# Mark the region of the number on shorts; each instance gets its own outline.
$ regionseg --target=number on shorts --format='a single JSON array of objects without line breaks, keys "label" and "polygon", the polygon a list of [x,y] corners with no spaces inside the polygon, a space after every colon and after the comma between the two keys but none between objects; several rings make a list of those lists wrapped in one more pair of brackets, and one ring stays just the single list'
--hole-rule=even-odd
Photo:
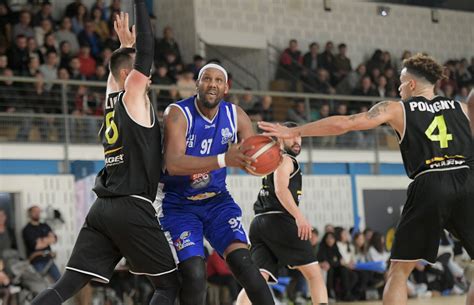
[{"label": "number on shorts", "polygon": [[[453,138],[452,134],[448,134],[447,127],[443,115],[438,115],[440,116],[436,116],[429,126],[427,130],[425,132],[426,136],[432,141],[436,141],[440,142],[440,147],[443,148],[447,148],[449,143],[447,142],[453,140]],[[438,134],[433,134],[436,129],[438,129]]]}]

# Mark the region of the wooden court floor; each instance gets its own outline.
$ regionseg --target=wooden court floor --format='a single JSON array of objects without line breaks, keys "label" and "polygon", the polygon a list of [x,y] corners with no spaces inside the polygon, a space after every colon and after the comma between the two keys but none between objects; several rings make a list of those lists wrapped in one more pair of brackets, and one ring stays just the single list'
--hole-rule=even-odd
[{"label": "wooden court floor", "polygon": [[[408,305],[465,305],[466,296],[456,296],[454,297],[436,297],[424,299],[411,299],[408,301]],[[364,305],[381,305],[383,301],[369,301],[365,302],[359,302],[341,303],[339,302],[334,304],[343,305],[341,304]]]}]

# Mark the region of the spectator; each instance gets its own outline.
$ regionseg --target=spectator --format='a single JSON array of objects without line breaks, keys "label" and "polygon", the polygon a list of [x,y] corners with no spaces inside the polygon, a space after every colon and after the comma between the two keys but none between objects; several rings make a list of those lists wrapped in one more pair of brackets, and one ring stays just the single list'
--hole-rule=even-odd
[{"label": "spectator", "polygon": [[[63,113],[62,89],[62,86],[59,84],[54,84],[51,90],[52,97],[51,98],[50,107],[49,111],[52,113]],[[67,109],[66,113],[69,114],[75,109],[75,94],[76,86],[67,86],[66,97],[66,105]],[[70,78],[69,71],[65,68],[60,68],[58,71],[58,80],[69,80]],[[77,62],[79,60],[76,58]]]},{"label": "spectator", "polygon": [[[22,98],[21,94],[18,93],[20,86],[12,81],[10,80],[0,81],[0,111],[9,113],[16,112],[22,112],[23,108],[23,104],[24,102]],[[14,75],[13,71],[10,68],[4,69],[2,76],[7,77],[13,77]]]},{"label": "spectator", "polygon": [[373,68],[370,72],[369,70],[369,75],[373,84],[376,86],[377,84],[378,78],[381,74],[381,72],[379,68]]},{"label": "spectator", "polygon": [[319,109],[315,107],[312,107],[311,115],[312,121],[313,121],[325,118],[329,116],[330,114],[330,108],[329,104],[325,103],[323,103],[319,108]]},{"label": "spectator", "polygon": [[0,55],[0,74],[3,74],[3,72],[8,66],[8,57],[5,55]]},{"label": "spectator", "polygon": [[465,87],[461,87],[458,94],[456,95],[454,99],[459,101],[461,102],[465,102],[467,101],[467,97],[469,93],[468,88],[464,86]]},{"label": "spectator", "polygon": [[8,224],[8,219],[5,210],[1,209],[0,210],[0,261],[3,257],[3,252],[8,249],[17,249],[15,234],[14,230]]},{"label": "spectator", "polygon": [[80,62],[80,73],[87,78],[88,77],[92,76],[95,72],[96,67],[96,63],[95,59],[91,56],[91,48],[86,44],[82,45],[81,44],[79,55],[78,57]]},{"label": "spectator", "polygon": [[360,64],[356,69],[355,71],[351,71],[344,79],[337,84],[337,92],[341,94],[351,94],[354,90],[360,83],[361,78],[366,75],[367,69],[366,71],[366,67],[364,64]]},{"label": "spectator", "polygon": [[310,84],[313,83],[314,77],[315,79],[316,72],[319,67],[318,57],[319,55],[319,44],[315,42],[312,42],[309,46],[309,50],[303,57],[303,64],[302,79],[306,82]]},{"label": "spectator", "polygon": [[62,20],[60,29],[56,32],[55,33],[56,40],[60,43],[64,42],[62,41],[67,41],[70,45],[72,54],[77,54],[79,50],[79,44],[76,35],[72,30],[72,23],[71,18],[67,17],[66,17]]},{"label": "spectator", "polygon": [[[167,69],[167,65],[163,62],[158,62],[155,73],[152,76],[152,83],[159,85],[172,85],[173,81],[167,76],[168,72]],[[163,111],[169,104],[173,102],[177,95],[176,90],[169,91],[167,90],[157,90],[157,96],[158,110]]]},{"label": "spectator", "polygon": [[73,57],[73,56],[70,45],[68,41],[62,41],[60,44],[60,60],[59,67],[62,68],[67,68],[69,65],[69,63]]},{"label": "spectator", "polygon": [[299,78],[302,66],[303,60],[303,56],[302,58],[301,52],[298,48],[298,43],[296,39],[291,39],[289,42],[289,48],[285,49],[280,58],[279,65],[283,70],[278,73],[277,77],[279,78],[288,80],[292,82],[292,89],[295,90],[296,88],[296,80]]},{"label": "spectator", "polygon": [[[362,133],[359,131],[354,131],[352,132],[343,134],[343,135],[337,137],[336,139],[336,143],[341,146],[350,147],[357,147],[363,145],[364,146]],[[341,103],[337,106],[335,115],[348,115],[348,107],[346,103]]]},{"label": "spectator", "polygon": [[91,21],[86,21],[84,30],[78,35],[78,39],[79,43],[81,46],[85,45],[89,45],[91,54],[94,58],[98,58],[100,54],[102,48],[102,44],[98,35],[95,33],[94,28],[94,23]]},{"label": "spectator", "polygon": [[198,75],[201,68],[205,65],[205,61],[203,57],[199,55],[194,55],[193,59],[193,63],[188,65],[187,69],[192,71],[194,75],[194,79],[197,80]]},{"label": "spectator", "polygon": [[6,50],[9,44],[10,44],[12,27],[12,14],[10,9],[4,1],[0,2],[0,54],[3,54]]},{"label": "spectator", "polygon": [[28,58],[33,57],[38,57],[40,61],[41,64],[44,63],[44,56],[41,50],[38,46],[35,39],[33,38],[28,38],[27,42],[27,46]]},{"label": "spectator", "polygon": [[474,76],[474,56],[472,57],[471,58],[471,62],[469,67],[468,70],[471,74],[472,75]]},{"label": "spectator", "polygon": [[32,24],[33,26],[37,26],[41,25],[42,21],[45,20],[49,20],[52,26],[56,23],[52,15],[52,4],[47,0],[46,0],[42,2],[40,11],[33,17]]},{"label": "spectator", "polygon": [[[105,67],[101,65],[97,65],[95,71],[95,73],[89,78],[91,81],[95,81],[106,82],[108,77],[108,76],[106,73]],[[97,91],[98,89],[100,93],[101,91],[102,93],[103,89],[104,88],[100,87],[96,87]],[[94,89],[94,87],[91,87],[91,89]]]},{"label": "spectator", "polygon": [[251,92],[252,89],[248,87],[247,87],[243,89],[247,92],[243,94],[239,100],[239,106],[245,111],[250,111],[254,106],[256,102],[254,97],[252,93]]},{"label": "spectator", "polygon": [[335,69],[334,65],[335,57],[333,53],[334,45],[332,41],[328,41],[325,46],[325,51],[323,52],[319,55],[319,59],[320,67],[326,69],[330,74],[331,75],[334,73]]},{"label": "spectator", "polygon": [[334,233],[335,231],[335,229],[333,225],[331,224],[326,224],[324,228],[324,232],[327,233],[329,232]]},{"label": "spectator", "polygon": [[378,96],[382,97],[380,98],[384,98],[388,95],[387,88],[387,80],[384,75],[380,75],[378,78],[377,84],[377,88]]},{"label": "spectator", "polygon": [[287,119],[289,121],[295,122],[295,123],[299,124],[303,124],[307,122],[307,113],[304,101],[296,101],[293,107],[288,110]]},{"label": "spectator", "polygon": [[[36,77],[37,73],[41,73],[39,69],[40,67],[40,62],[38,56],[31,56],[29,59],[28,63],[28,67],[27,70],[23,71],[22,75],[26,77]],[[26,86],[31,86],[31,84],[30,83],[26,83]]]},{"label": "spectator", "polygon": [[107,13],[107,9],[106,9],[104,0],[96,0],[96,2],[92,5],[91,10],[92,11],[96,10],[97,9],[101,10],[101,16],[104,21],[108,19],[109,18],[106,18]]},{"label": "spectator", "polygon": [[377,69],[380,71],[382,71],[384,67],[385,64],[383,60],[383,54],[382,50],[378,49],[376,50],[375,50],[371,58],[367,63],[367,69],[369,73],[371,73],[373,69]]},{"label": "spectator", "polygon": [[444,96],[450,99],[454,99],[454,87],[449,83],[448,83],[443,87]]},{"label": "spectator", "polygon": [[373,87],[371,78],[368,76],[363,76],[360,82],[360,87],[355,89],[352,93],[353,95],[364,96],[377,96],[378,94]]},{"label": "spectator", "polygon": [[168,76],[172,80],[174,84],[177,80],[177,76],[182,70],[182,64],[179,63],[175,53],[171,51],[168,51],[165,57],[167,65],[168,75]]},{"label": "spectator", "polygon": [[5,266],[3,258],[3,253],[5,250],[16,249],[16,243],[14,231],[7,225],[7,216],[4,210],[0,209],[0,287],[0,291],[3,290],[3,296],[2,298],[3,304],[8,304],[10,296],[9,289],[10,279],[8,275],[4,272]]},{"label": "spectator", "polygon": [[236,300],[239,292],[239,288],[237,282],[234,278],[225,261],[219,255],[214,249],[211,254],[207,260],[207,279],[209,283],[220,286],[228,287],[232,301]]},{"label": "spectator", "polygon": [[353,240],[354,248],[354,256],[355,262],[366,262],[367,260],[367,250],[365,246],[365,237],[363,233],[359,232],[354,234]]},{"label": "spectator", "polygon": [[81,73],[81,62],[79,59],[79,57],[73,57],[70,62],[68,71],[69,73],[69,78],[72,80],[85,80],[85,76]]},{"label": "spectator", "polygon": [[44,87],[46,91],[50,91],[53,85],[52,83],[47,83],[50,81],[55,80],[57,79],[58,63],[58,58],[57,53],[53,51],[49,51],[46,55],[46,60],[44,64],[39,67],[39,70],[43,76],[45,81],[46,81],[45,87]]},{"label": "spectator", "polygon": [[398,90],[399,84],[399,80],[396,74],[395,75],[395,70],[392,68],[386,68],[383,74],[385,76],[387,83],[387,87],[386,85],[387,91]]},{"label": "spectator", "polygon": [[170,53],[174,54],[176,63],[181,65],[182,61],[179,45],[174,38],[172,29],[170,26],[166,26],[163,31],[163,38],[156,41],[155,48],[155,63],[159,61],[167,61],[167,57]]},{"label": "spectator", "polygon": [[453,92],[457,90],[457,85],[455,80],[454,79],[455,76],[451,70],[452,69],[446,68],[445,71],[445,79],[443,79],[439,82],[441,91],[442,90],[445,91],[445,87],[449,85],[450,86],[453,88]]},{"label": "spectator", "polygon": [[323,270],[327,270],[327,286],[330,297],[336,299],[336,282],[339,278],[343,290],[340,292],[342,295],[342,300],[349,301],[355,300],[351,292],[355,284],[352,280],[348,269],[341,264],[342,257],[337,247],[334,233],[328,232],[323,237],[318,253],[317,258]]},{"label": "spectator", "polygon": [[119,0],[112,0],[110,5],[106,11],[104,16],[105,20],[109,20],[110,24],[108,25],[111,27],[113,27],[113,23],[116,14],[120,14],[121,10],[121,1]]},{"label": "spectator", "polygon": [[120,47],[120,43],[116,32],[111,30],[110,35],[103,44],[104,49],[107,48],[108,48],[113,51],[119,48]]},{"label": "spectator", "polygon": [[81,0],[75,0],[75,1],[67,5],[66,9],[65,10],[65,16],[71,18],[72,18],[77,15],[80,6],[83,5]]},{"label": "spectator", "polygon": [[316,227],[313,227],[312,231],[312,235],[311,236],[310,241],[313,251],[314,254],[317,255],[319,248],[319,232]]},{"label": "spectator", "polygon": [[382,67],[381,72],[383,72],[387,69],[393,69],[392,61],[391,60],[391,56],[390,52],[386,51],[384,51],[382,57],[383,66]]},{"label": "spectator", "polygon": [[464,57],[460,62],[456,77],[459,86],[467,86],[471,84],[473,80],[473,78],[472,74],[469,70],[468,67],[468,63],[467,61]]},{"label": "spectator", "polygon": [[383,235],[378,232],[374,232],[372,237],[370,240],[370,246],[368,250],[368,254],[367,257],[369,261],[382,262],[388,262],[388,261],[390,257],[390,253],[385,250],[385,240]]},{"label": "spectator", "polygon": [[196,83],[194,79],[194,75],[192,71],[188,70],[186,70],[181,73],[180,74],[177,81],[178,90],[178,94],[180,99],[184,99],[192,96],[197,93],[196,92]]},{"label": "spectator", "polygon": [[87,8],[83,4],[79,4],[77,8],[77,12],[72,18],[72,29],[73,31],[76,35],[80,33],[84,30],[85,24],[87,20],[88,16]]},{"label": "spectator", "polygon": [[15,24],[12,30],[12,37],[15,38],[19,35],[21,35],[27,38],[35,36],[34,31],[31,25],[31,13],[28,11],[24,10],[20,12],[19,23]]},{"label": "spectator", "polygon": [[100,8],[96,8],[92,10],[92,22],[94,26],[94,32],[97,34],[101,41],[105,41],[110,35],[109,27],[106,21],[103,20],[102,12],[103,12]]},{"label": "spectator", "polygon": [[52,51],[58,53],[59,50],[58,49],[59,46],[56,41],[55,37],[53,33],[48,33],[50,34],[46,34],[43,45],[44,46],[40,47],[44,57],[48,52]]},{"label": "spectator", "polygon": [[274,121],[274,114],[272,104],[272,97],[269,95],[265,95],[267,96],[263,96],[260,102],[256,103],[253,110],[257,113],[260,114],[261,118],[263,121],[272,122]]},{"label": "spectator", "polygon": [[48,19],[43,19],[45,20],[41,20],[40,24],[34,28],[35,34],[35,39],[39,46],[44,44],[44,39],[46,34],[49,34],[53,32],[53,23]]},{"label": "spectator", "polygon": [[27,48],[27,40],[26,36],[20,34],[20,35],[16,36],[15,45],[9,49],[7,53],[9,68],[11,68],[15,73],[20,74],[27,69],[27,67],[29,56]]},{"label": "spectator", "polygon": [[57,243],[57,237],[46,223],[41,223],[40,220],[41,209],[37,206],[33,206],[28,209],[28,215],[30,219],[29,223],[24,227],[22,233],[28,258],[35,269],[41,274],[50,276],[55,283],[60,277],[60,273],[58,268],[54,262],[54,254],[51,249],[51,245]]},{"label": "spectator", "polygon": [[315,83],[313,87],[314,88],[316,93],[330,94],[334,94],[336,93],[335,89],[331,86],[330,81],[330,75],[328,71],[326,69],[322,68],[318,68],[317,73],[316,79]]},{"label": "spectator", "polygon": [[335,83],[339,83],[342,79],[346,77],[352,69],[351,62],[349,58],[347,56],[347,48],[346,44],[342,43],[338,46],[339,53],[335,56],[334,61],[334,66],[335,72],[334,70]]},{"label": "spectator", "polygon": [[98,65],[102,65],[108,73],[109,71],[109,65],[110,59],[112,55],[112,51],[110,48],[106,47],[102,50],[99,60],[97,62]]}]

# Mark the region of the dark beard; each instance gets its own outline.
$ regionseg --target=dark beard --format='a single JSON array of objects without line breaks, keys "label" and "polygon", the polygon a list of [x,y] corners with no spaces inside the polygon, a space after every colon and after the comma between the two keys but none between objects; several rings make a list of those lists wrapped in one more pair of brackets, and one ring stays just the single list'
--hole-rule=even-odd
[{"label": "dark beard", "polygon": [[203,99],[202,98],[201,103],[205,108],[209,109],[213,109],[217,107],[219,103],[218,101],[216,104],[213,104],[211,103],[205,99]]},{"label": "dark beard", "polygon": [[289,155],[295,157],[297,157],[301,151],[301,148],[300,151],[297,153],[296,153],[290,148],[292,147],[285,147],[285,152]]}]

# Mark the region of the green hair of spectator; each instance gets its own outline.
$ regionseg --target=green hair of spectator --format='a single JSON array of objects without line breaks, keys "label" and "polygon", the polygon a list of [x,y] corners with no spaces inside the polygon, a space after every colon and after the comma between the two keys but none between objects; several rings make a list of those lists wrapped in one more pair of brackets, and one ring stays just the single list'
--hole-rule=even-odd
[{"label": "green hair of spectator", "polygon": [[113,52],[110,59],[109,68],[115,80],[120,80],[120,70],[123,69],[132,70],[133,66],[134,60],[132,56],[135,52],[135,48],[119,48]]}]

